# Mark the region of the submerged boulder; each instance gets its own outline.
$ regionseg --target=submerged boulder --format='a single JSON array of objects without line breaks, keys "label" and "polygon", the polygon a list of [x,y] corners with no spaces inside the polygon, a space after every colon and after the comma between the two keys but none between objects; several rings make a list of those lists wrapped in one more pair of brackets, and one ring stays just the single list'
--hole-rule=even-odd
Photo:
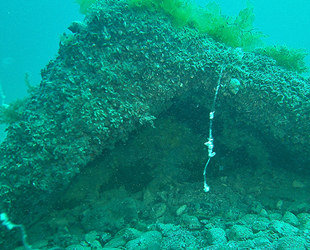
[{"label": "submerged boulder", "polygon": [[[106,149],[112,149],[117,141],[126,141],[130,133],[143,125],[153,126],[153,120],[176,102],[181,101],[205,108],[203,116],[208,118],[218,81],[221,80],[216,110],[216,118],[222,122],[223,133],[219,137],[224,145],[232,151],[247,147],[247,145],[258,145],[259,150],[246,149],[246,155],[257,154],[261,159],[265,155],[278,154],[292,164],[300,161],[299,167],[308,160],[310,151],[308,117],[310,89],[308,80],[297,74],[278,67],[273,59],[253,53],[244,52],[240,57],[240,49],[231,48],[214,41],[206,35],[202,35],[189,28],[174,28],[163,14],[151,12],[138,12],[128,7],[128,2],[114,0],[112,1],[97,1],[86,16],[84,23],[74,23],[70,29],[75,33],[67,38],[60,44],[59,53],[42,71],[42,80],[39,86],[33,91],[24,104],[24,112],[21,117],[7,128],[7,136],[0,148],[1,161],[0,192],[2,209],[8,212],[14,220],[26,223],[32,220],[36,214],[45,212],[42,208],[53,204],[55,197],[60,197],[72,180],[90,162],[98,156]],[[269,151],[263,142],[271,142],[279,152]],[[249,128],[253,131],[253,135],[245,132]]]}]

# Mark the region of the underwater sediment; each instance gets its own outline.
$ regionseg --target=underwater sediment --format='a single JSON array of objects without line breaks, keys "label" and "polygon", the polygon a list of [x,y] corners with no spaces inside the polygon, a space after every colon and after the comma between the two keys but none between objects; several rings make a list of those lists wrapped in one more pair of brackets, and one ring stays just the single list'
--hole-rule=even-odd
[{"label": "underwater sediment", "polygon": [[[291,162],[300,164],[296,168],[307,168],[310,150],[309,135],[309,80],[297,74],[279,67],[273,59],[254,53],[244,52],[238,48],[230,48],[188,28],[177,29],[172,26],[170,22],[163,14],[150,12],[138,12],[129,8],[126,1],[102,1],[95,4],[83,22],[73,22],[69,28],[74,34],[63,38],[60,44],[59,55],[42,70],[42,80],[39,87],[34,90],[25,104],[25,110],[20,120],[7,127],[7,136],[0,148],[1,159],[0,194],[2,203],[1,208],[11,214],[14,220],[21,221],[26,213],[28,220],[52,202],[52,198],[59,196],[86,165],[100,155],[104,149],[112,149],[117,141],[126,141],[130,133],[143,125],[153,125],[154,119],[178,101],[195,104],[210,110],[220,72],[222,72],[220,89],[216,110],[216,119],[220,119],[226,125],[226,147],[231,148],[247,145],[248,141],[238,137],[236,129],[240,124],[258,131],[265,141],[269,140],[284,152],[288,152]],[[229,131],[236,132],[233,140],[229,139]]]}]

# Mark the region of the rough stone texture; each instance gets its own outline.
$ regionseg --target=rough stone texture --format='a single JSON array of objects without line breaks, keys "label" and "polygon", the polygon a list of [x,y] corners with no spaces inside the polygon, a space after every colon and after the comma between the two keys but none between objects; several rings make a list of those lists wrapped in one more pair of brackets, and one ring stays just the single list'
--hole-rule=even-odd
[{"label": "rough stone texture", "polygon": [[[33,90],[25,104],[25,111],[21,119],[7,128],[7,137],[0,147],[1,165],[0,190],[1,208],[8,212],[13,220],[19,223],[31,221],[37,213],[43,213],[46,207],[67,187],[74,176],[105,149],[113,148],[115,143],[120,140],[126,140],[130,132],[145,124],[153,125],[153,119],[172,105],[172,100],[181,100],[205,107],[209,110],[213,100],[215,87],[222,71],[222,79],[219,100],[221,112],[217,112],[217,119],[223,120],[223,131],[221,140],[231,151],[247,146],[246,154],[259,157],[267,155],[263,140],[272,141],[277,149],[288,154],[290,164],[299,161],[301,166],[309,159],[310,145],[308,138],[309,132],[309,80],[276,66],[274,60],[252,53],[243,53],[214,42],[205,35],[200,35],[189,29],[174,29],[161,14],[135,12],[128,7],[126,1],[114,1],[98,1],[86,18],[84,24],[71,29],[76,33],[60,44],[59,55],[42,70],[42,80],[39,87]],[[248,135],[247,131],[239,132],[240,125],[258,131],[259,136]],[[240,86],[237,93],[231,90],[231,78],[238,79]],[[254,145],[261,150],[252,150]]]},{"label": "rough stone texture", "polygon": [[252,231],[248,228],[244,226],[240,225],[235,225],[229,230],[228,237],[230,240],[241,241],[245,241],[249,239],[252,239],[253,237],[254,236]]},{"label": "rough stone texture", "polygon": [[283,237],[278,241],[277,250],[287,250],[296,249],[301,250],[306,249],[306,241],[305,239],[300,237],[296,237],[286,236],[287,237]]},{"label": "rough stone texture", "polygon": [[285,222],[290,224],[294,226],[298,226],[300,224],[298,219],[293,213],[289,212],[285,212],[283,218],[281,219]]},{"label": "rough stone texture", "polygon": [[160,243],[162,239],[162,234],[157,231],[151,231],[144,233],[139,237],[135,239],[128,242],[125,247],[128,249],[132,249],[143,250],[150,249],[159,250],[160,248]]},{"label": "rough stone texture", "polygon": [[103,205],[94,209],[90,209],[86,210],[83,214],[82,223],[83,229],[87,232],[91,230],[98,230],[107,231],[115,233],[119,230],[121,230],[124,226],[137,218],[138,214],[137,206],[134,200],[130,198],[122,199],[114,199],[107,205]]},{"label": "rough stone texture", "polygon": [[301,224],[301,226],[304,230],[305,229],[309,230],[310,228],[310,214],[308,213],[300,213],[302,214],[298,214],[297,217]]},{"label": "rough stone texture", "polygon": [[270,241],[265,237],[256,237],[258,238],[254,238],[253,241],[255,245],[255,246],[260,247],[262,247],[270,244]]},{"label": "rough stone texture", "polygon": [[209,230],[208,231],[206,236],[209,244],[212,245],[222,245],[227,243],[226,234],[224,230],[220,228],[213,228]]},{"label": "rough stone texture", "polygon": [[283,236],[291,236],[297,234],[298,230],[299,232],[298,228],[295,227],[289,224],[282,221],[280,221],[274,220],[269,226],[269,227],[273,232],[277,233],[280,237]]},{"label": "rough stone texture", "polygon": [[185,214],[181,216],[181,224],[186,228],[194,230],[196,229],[196,230],[201,228],[201,224],[198,219],[197,217],[188,215],[186,214]]}]

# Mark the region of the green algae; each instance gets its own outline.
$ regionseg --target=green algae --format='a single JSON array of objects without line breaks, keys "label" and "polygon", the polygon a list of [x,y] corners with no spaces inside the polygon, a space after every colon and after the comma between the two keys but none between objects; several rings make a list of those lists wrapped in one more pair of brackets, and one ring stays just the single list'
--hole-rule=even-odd
[{"label": "green algae", "polygon": [[304,60],[307,55],[307,53],[304,49],[300,49],[290,48],[284,45],[269,45],[271,46],[266,46],[258,50],[259,54],[265,55],[272,58],[276,60],[277,64],[277,65],[281,66],[286,69],[291,71],[295,71],[299,73],[303,73],[308,71],[308,67],[306,65],[305,60]]},{"label": "green algae", "polygon": [[76,0],[75,3],[78,3],[80,6],[80,13],[83,14],[87,14],[88,12],[88,10],[91,4],[92,4],[97,0]]},{"label": "green algae", "polygon": [[28,99],[26,98],[22,99],[17,99],[13,101],[9,104],[0,106],[0,124],[5,124],[10,125],[20,120],[21,120],[23,113],[25,110],[25,104]]},{"label": "green algae", "polygon": [[250,52],[254,50],[260,54],[273,58],[278,63],[276,64],[288,70],[303,73],[308,71],[304,59],[307,54],[303,49],[299,49],[289,48],[285,46],[266,46],[262,39],[268,36],[254,28],[253,24],[255,19],[254,8],[250,1],[247,1],[247,7],[239,12],[238,16],[227,16],[223,15],[220,6],[214,2],[209,3],[203,8],[191,1],[187,0],[128,0],[131,8],[161,12],[169,16],[173,25],[179,28],[186,26],[197,29],[201,33],[205,33],[211,36],[215,41],[223,43],[234,48],[241,48],[245,51]]},{"label": "green algae", "polygon": [[196,4],[190,1],[180,0],[129,0],[129,6],[136,8],[155,10],[167,14],[171,19],[173,25],[177,27],[189,26],[197,29],[201,33],[208,33],[214,40],[225,43],[227,45],[233,47],[241,47],[246,50],[249,50],[258,45],[263,45],[262,38],[267,36],[262,33],[253,28],[253,23],[255,18],[253,5],[248,0],[247,7],[239,12],[238,16],[234,17],[229,17],[222,14],[220,6],[213,2],[208,3],[205,8],[200,7]]}]

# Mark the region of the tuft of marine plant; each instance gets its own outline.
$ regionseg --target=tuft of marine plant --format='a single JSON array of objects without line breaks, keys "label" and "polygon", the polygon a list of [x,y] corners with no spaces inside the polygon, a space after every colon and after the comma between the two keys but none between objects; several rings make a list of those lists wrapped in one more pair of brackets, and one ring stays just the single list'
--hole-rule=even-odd
[{"label": "tuft of marine plant", "polygon": [[215,40],[234,48],[239,47],[248,52],[255,51],[261,54],[275,59],[278,65],[288,70],[303,73],[309,71],[304,60],[307,53],[302,49],[295,49],[284,46],[266,46],[263,39],[267,37],[266,35],[254,28],[253,24],[255,19],[254,8],[250,1],[247,1],[247,7],[239,12],[238,16],[227,16],[223,15],[220,6],[214,2],[209,2],[204,9],[195,3],[189,0],[127,0],[131,8],[161,12],[165,14],[170,18],[173,25],[178,28],[186,26],[192,27],[196,29],[201,33],[206,33]]},{"label": "tuft of marine plant", "polygon": [[246,50],[253,49],[255,46],[264,44],[261,39],[267,36],[260,32],[253,28],[253,23],[255,18],[253,5],[247,0],[247,7],[239,12],[238,16],[234,17],[229,17],[222,14],[220,6],[213,2],[208,3],[205,8],[199,7],[196,3],[185,0],[129,0],[129,6],[136,8],[154,10],[162,12],[168,15],[171,19],[173,25],[177,27],[189,26],[197,29],[201,33],[208,33],[212,38],[229,46],[234,47],[241,47]]},{"label": "tuft of marine plant", "polygon": [[284,45],[269,45],[271,46],[266,46],[257,50],[257,52],[261,54],[272,58],[276,60],[277,65],[278,65],[286,69],[291,71],[295,71],[299,73],[303,73],[308,71],[309,70],[306,64],[304,59],[308,54],[304,49],[300,48],[301,49],[290,48]]},{"label": "tuft of marine plant", "polygon": [[96,0],[75,0],[75,3],[78,3],[80,6],[80,13],[85,15],[85,13],[86,15],[91,4],[95,3]]},{"label": "tuft of marine plant", "polygon": [[13,101],[9,104],[3,105],[0,106],[0,124],[3,124],[10,125],[20,120],[21,120],[23,114],[25,110],[26,109],[25,104],[28,99],[26,98],[22,98],[24,99],[17,99]]}]

